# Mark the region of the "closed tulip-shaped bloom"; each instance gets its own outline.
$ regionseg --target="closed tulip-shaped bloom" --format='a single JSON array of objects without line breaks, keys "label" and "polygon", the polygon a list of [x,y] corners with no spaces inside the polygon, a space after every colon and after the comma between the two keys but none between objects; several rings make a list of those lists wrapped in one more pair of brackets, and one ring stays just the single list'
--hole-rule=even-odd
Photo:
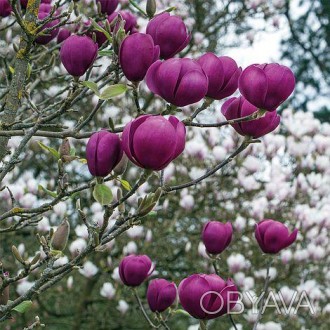
[{"label": "closed tulip-shaped bloom", "polygon": [[[98,47],[100,47],[107,41],[107,37],[106,36],[103,32],[95,30],[94,28],[90,29],[91,21],[87,21],[83,23],[85,24],[83,25],[87,28],[88,32],[84,33],[91,38],[93,38],[93,34],[95,34],[97,45],[98,43]],[[101,22],[97,23],[100,27],[104,28],[104,24]]]},{"label": "closed tulip-shaped bloom", "polygon": [[59,44],[63,42],[65,40],[70,37],[71,33],[71,31],[67,29],[63,28],[62,28],[59,33],[57,37],[57,43]]},{"label": "closed tulip-shaped bloom", "polygon": [[[59,31],[59,28],[55,28],[57,29],[54,29],[50,32],[45,33],[45,35],[37,37],[36,39],[36,43],[44,45],[47,44],[55,38],[56,38],[57,35]],[[49,29],[54,27],[55,25],[59,24],[59,20],[54,20],[49,22],[43,26],[40,32],[44,31],[45,29]],[[43,11],[39,11],[38,18],[41,20],[45,19],[48,15],[49,17],[49,12]]]},{"label": "closed tulip-shaped bloom", "polygon": [[[22,8],[26,9],[25,8],[27,7],[28,1],[29,0],[20,0],[20,1]],[[48,4],[48,5],[53,1],[51,0],[41,0],[41,7],[43,3],[44,4]],[[39,11],[40,13],[40,9],[39,7]]]},{"label": "closed tulip-shaped bloom", "polygon": [[178,289],[179,299],[182,306],[192,317],[199,319],[213,319],[230,312],[230,310],[234,308],[238,299],[238,293],[237,288],[231,279],[225,281],[219,276],[215,274],[208,275],[206,274],[194,274],[183,280],[180,284]]},{"label": "closed tulip-shaped bloom", "polygon": [[64,41],[61,48],[60,55],[61,61],[68,72],[70,74],[73,76],[79,77],[85,74],[88,69],[94,62],[97,55],[98,50],[98,46],[92,39],[87,36],[82,36],[72,35]]},{"label": "closed tulip-shaped bloom", "polygon": [[227,248],[231,241],[233,232],[232,225],[228,222],[224,224],[220,222],[216,221],[211,221],[206,223],[203,229],[202,234],[202,240],[206,248],[206,251],[211,254],[219,254],[223,252]]},{"label": "closed tulip-shaped bloom", "polygon": [[126,33],[130,33],[131,34],[137,32],[136,28],[137,26],[137,19],[135,15],[128,11],[118,11],[120,12],[115,12],[108,16],[108,20],[111,25],[118,16],[119,13],[120,15],[125,22],[124,28]]},{"label": "closed tulip-shaped bloom", "polygon": [[283,224],[281,222],[269,219],[265,219],[257,224],[255,230],[255,236],[258,243],[261,249],[264,253],[275,254],[287,247],[291,245],[296,240],[298,229],[295,229],[290,235],[288,228]]},{"label": "closed tulip-shaped bloom", "polygon": [[167,12],[155,16],[147,25],[146,33],[151,35],[156,45],[159,45],[160,49],[160,56],[165,59],[171,58],[172,57],[184,49],[188,44],[191,38],[183,21],[179,16],[172,16]]},{"label": "closed tulip-shaped bloom", "polygon": [[177,289],[175,284],[164,279],[155,279],[150,282],[148,287],[147,294],[147,300],[150,308],[152,312],[163,312],[168,308],[175,302],[177,295]]},{"label": "closed tulip-shaped bloom", "polygon": [[147,85],[152,92],[162,97],[168,102],[180,107],[195,103],[204,98],[208,89],[208,79],[199,63],[191,59],[184,58],[182,59],[170,59],[163,62],[161,61],[157,61],[151,65],[146,76],[146,81]]},{"label": "closed tulip-shaped bloom", "polygon": [[119,54],[119,58],[120,64],[125,75],[128,80],[133,81],[139,81],[143,80],[148,70],[152,63],[159,59],[159,47],[154,45],[154,43],[150,35],[140,33],[136,33],[125,38],[121,45]]},{"label": "closed tulip-shaped bloom", "polygon": [[10,15],[12,10],[9,0],[0,0],[0,17],[8,17]]},{"label": "closed tulip-shaped bloom", "polygon": [[125,285],[134,287],[139,285],[146,279],[150,276],[153,271],[153,267],[152,262],[148,256],[144,255],[129,255],[123,259],[120,263],[119,268],[119,274],[122,281]]},{"label": "closed tulip-shaped bloom", "polygon": [[142,168],[156,170],[158,171],[164,169],[169,163],[180,155],[184,149],[185,145],[185,135],[186,133],[184,124],[181,122],[174,116],[170,116],[168,120],[161,116],[144,115],[139,117],[125,126],[122,136],[123,148],[127,156],[133,163]]},{"label": "closed tulip-shaped bloom", "polygon": [[119,0],[96,0],[98,4],[99,2],[101,6],[101,12],[105,14],[110,15],[115,11],[119,3]]},{"label": "closed tulip-shaped bloom", "polygon": [[[244,136],[250,136],[254,138],[258,138],[267,134],[271,132],[277,128],[280,122],[280,117],[275,110],[271,112],[268,112],[262,117],[258,119],[242,122],[235,124],[230,125],[239,133]],[[243,117],[248,116],[258,111],[258,108],[250,103],[242,96],[237,98],[235,97],[228,99],[222,106],[221,111],[227,120],[231,120]]]},{"label": "closed tulip-shaped bloom", "polygon": [[212,53],[206,53],[197,60],[206,74],[208,78],[208,90],[206,96],[210,97],[214,99],[220,100],[233,94],[237,90],[238,86],[238,80],[242,70],[238,67],[236,63],[232,58],[225,56],[218,57]]},{"label": "closed tulip-shaped bloom", "polygon": [[25,9],[27,6],[28,0],[20,0],[21,6],[21,7]]},{"label": "closed tulip-shaped bloom", "polygon": [[239,79],[239,89],[242,95],[251,103],[257,107],[264,110],[273,111],[291,95],[295,87],[295,78],[293,72],[288,67],[275,63],[269,64],[260,64],[262,65],[255,64],[248,67],[243,71]]},{"label": "closed tulip-shaped bloom", "polygon": [[93,134],[90,138],[87,144],[86,151],[86,155],[87,163],[89,170],[92,175],[100,177],[104,177],[110,173],[116,166],[120,161],[123,155],[122,145],[119,137],[115,133],[111,133],[106,131],[101,131]]}]

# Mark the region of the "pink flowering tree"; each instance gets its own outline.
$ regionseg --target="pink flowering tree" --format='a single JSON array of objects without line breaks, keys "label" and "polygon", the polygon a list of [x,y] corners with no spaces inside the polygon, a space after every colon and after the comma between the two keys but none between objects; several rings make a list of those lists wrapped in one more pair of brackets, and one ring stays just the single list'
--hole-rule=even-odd
[{"label": "pink flowering tree", "polygon": [[[261,1],[227,3],[193,1],[175,4],[165,1],[120,1],[116,0],[80,1],[0,0],[1,70],[0,98],[1,114],[0,140],[1,180],[0,225],[0,322],[5,329],[32,329],[45,326],[51,329],[246,329],[324,328],[330,311],[328,286],[329,242],[330,132],[328,123],[322,124],[309,113],[300,113],[283,107],[295,89],[296,79],[291,69],[279,63],[253,64],[243,68],[235,60],[219,50],[218,34],[234,25],[238,30],[262,13],[266,21],[284,7],[278,1],[269,7]],[[223,49],[231,42],[224,39]],[[214,13],[209,9],[220,6]]]}]

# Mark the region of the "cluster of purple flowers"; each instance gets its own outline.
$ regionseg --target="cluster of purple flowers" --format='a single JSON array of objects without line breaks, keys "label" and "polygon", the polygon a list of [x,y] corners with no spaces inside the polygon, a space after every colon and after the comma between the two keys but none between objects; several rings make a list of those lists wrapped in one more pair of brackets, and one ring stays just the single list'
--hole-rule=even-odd
[{"label": "cluster of purple flowers", "polygon": [[[213,319],[230,312],[235,306],[238,299],[238,290],[232,279],[225,280],[215,274],[194,274],[182,280],[178,288],[178,290],[174,282],[170,282],[164,279],[155,279],[150,282],[147,291],[147,301],[152,312],[162,312],[168,308],[176,301],[178,292],[179,299],[182,306],[190,315],[198,319]],[[279,221],[267,219],[258,223],[255,228],[255,237],[262,251],[269,254],[275,254],[292,244],[296,239],[298,230],[296,229],[290,234],[287,227]],[[154,267],[149,257],[145,255],[131,255],[123,258],[119,266],[119,272],[122,282],[126,285],[132,287],[136,287],[140,285],[152,274]],[[233,230],[230,223],[222,223],[218,221],[210,221],[204,225],[202,233],[202,240],[209,254],[216,256],[222,253],[229,245],[232,240]]]}]

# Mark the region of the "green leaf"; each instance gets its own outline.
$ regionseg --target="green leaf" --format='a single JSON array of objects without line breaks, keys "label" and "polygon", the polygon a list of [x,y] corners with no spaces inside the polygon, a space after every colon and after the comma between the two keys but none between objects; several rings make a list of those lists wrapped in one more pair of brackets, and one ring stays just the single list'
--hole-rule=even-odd
[{"label": "green leaf", "polygon": [[8,66],[9,70],[11,73],[12,74],[16,73],[15,72],[15,70],[12,66]]},{"label": "green leaf", "polygon": [[113,197],[112,192],[110,188],[103,184],[96,184],[93,191],[93,195],[94,199],[102,205],[107,205],[111,203],[113,199]]},{"label": "green leaf", "polygon": [[132,189],[130,183],[128,181],[121,179],[120,180],[121,184],[124,189],[128,191],[130,191]]},{"label": "green leaf", "polygon": [[47,189],[46,188],[39,184],[38,187],[39,190],[43,191],[47,194],[54,198],[56,198],[57,197],[57,193],[55,192],[53,192]]},{"label": "green leaf", "polygon": [[111,56],[113,55],[113,51],[111,50],[102,50],[98,52],[99,56]]},{"label": "green leaf", "polygon": [[46,151],[49,152],[58,160],[60,159],[60,155],[58,151],[53,148],[47,146],[42,143],[43,142],[38,141],[39,146]]},{"label": "green leaf", "polygon": [[91,81],[82,81],[81,84],[90,89],[98,96],[99,96],[99,91],[96,83]]},{"label": "green leaf", "polygon": [[19,313],[23,314],[24,313],[29,309],[32,307],[33,303],[31,300],[27,300],[29,301],[24,301],[12,309]]},{"label": "green leaf", "polygon": [[112,118],[110,116],[108,120],[109,126],[114,133],[115,130],[115,126]]},{"label": "green leaf", "polygon": [[74,157],[75,155],[76,157],[76,152],[75,148],[71,147],[73,148],[70,148],[70,156]]},{"label": "green leaf", "polygon": [[98,24],[92,19],[91,18],[92,25],[94,29],[95,30],[103,33],[107,38],[110,42],[112,42],[112,38],[109,33]]},{"label": "green leaf", "polygon": [[190,314],[184,310],[182,309],[178,309],[176,310],[172,313],[177,314],[182,314],[182,315],[190,317]]},{"label": "green leaf", "polygon": [[99,97],[99,98],[103,100],[107,100],[120,95],[126,92],[127,88],[127,86],[122,84],[115,84],[117,85],[112,85],[105,88]]},{"label": "green leaf", "polygon": [[84,164],[87,164],[87,160],[84,158],[79,158],[77,159],[80,163]]}]

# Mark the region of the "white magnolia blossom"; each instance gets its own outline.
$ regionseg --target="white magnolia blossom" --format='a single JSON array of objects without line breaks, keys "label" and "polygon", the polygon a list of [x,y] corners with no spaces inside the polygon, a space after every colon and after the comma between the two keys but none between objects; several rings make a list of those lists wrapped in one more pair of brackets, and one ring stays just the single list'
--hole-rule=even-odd
[{"label": "white magnolia blossom", "polygon": [[117,309],[122,315],[126,314],[127,310],[128,312],[129,306],[127,302],[123,300],[119,300],[117,307]]},{"label": "white magnolia blossom", "polygon": [[34,282],[31,282],[27,280],[23,280],[17,284],[16,290],[17,292],[20,296],[25,294],[34,284]]},{"label": "white magnolia blossom", "polygon": [[72,255],[76,255],[78,253],[83,251],[87,246],[87,242],[82,238],[78,238],[71,243],[69,247],[69,251],[70,251]]},{"label": "white magnolia blossom", "polygon": [[100,291],[100,295],[110,300],[114,298],[116,291],[113,285],[109,282],[105,282],[102,287]]},{"label": "white magnolia blossom", "polygon": [[86,261],[81,269],[79,269],[79,273],[84,276],[88,278],[90,278],[97,274],[99,268],[90,261]]},{"label": "white magnolia blossom", "polygon": [[126,246],[124,246],[123,250],[123,254],[125,255],[136,254],[138,250],[138,246],[137,245],[134,241],[129,241],[131,242],[128,242]]}]

